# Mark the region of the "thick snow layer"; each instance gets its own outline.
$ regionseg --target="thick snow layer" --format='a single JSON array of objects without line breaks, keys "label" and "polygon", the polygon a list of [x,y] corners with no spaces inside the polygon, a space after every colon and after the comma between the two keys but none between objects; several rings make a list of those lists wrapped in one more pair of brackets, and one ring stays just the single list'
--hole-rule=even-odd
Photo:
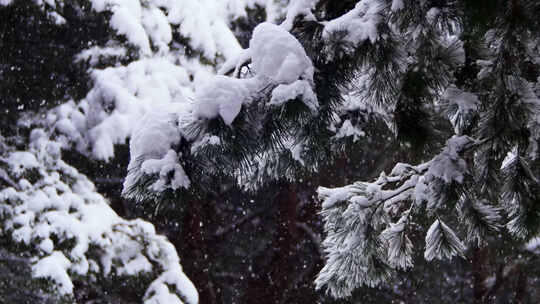
[{"label": "thick snow layer", "polygon": [[107,160],[114,156],[114,145],[123,143],[131,136],[134,129],[139,124],[144,114],[156,108],[165,107],[178,107],[177,104],[189,104],[184,96],[193,96],[188,71],[165,58],[155,58],[136,61],[126,66],[113,67],[93,71],[94,86],[84,99],[77,104],[73,102],[64,104],[50,112],[47,119],[52,122],[57,130],[71,141],[76,143],[78,149],[82,151],[91,150],[92,156],[99,159]]},{"label": "thick snow layer", "polygon": [[304,49],[298,40],[288,32],[279,26],[267,22],[259,24],[254,30],[252,38],[250,41],[250,50],[252,57],[252,67],[257,76],[263,76],[268,78],[277,84],[289,84],[301,78],[306,80],[312,82],[314,69],[310,59],[306,54]]},{"label": "thick snow layer", "polygon": [[282,84],[276,87],[272,92],[271,99],[269,104],[279,106],[287,102],[295,99],[300,98],[304,103],[314,114],[318,113],[318,108],[319,106],[317,98],[311,87],[310,83],[305,80],[298,80],[290,84]]},{"label": "thick snow layer", "polygon": [[[239,0],[219,1],[208,0],[196,1],[152,0],[147,1],[133,0],[92,0],[92,7],[99,12],[107,10],[112,12],[110,25],[120,34],[125,36],[129,42],[138,47],[141,53],[146,56],[152,56],[152,46],[156,47],[161,52],[167,52],[172,39],[173,25],[180,25],[180,32],[184,37],[189,38],[192,47],[203,52],[206,58],[213,59],[220,53],[226,57],[233,55],[241,49],[239,45],[227,24],[231,7],[234,2],[238,6],[250,4]],[[235,5],[234,10],[239,10]]]},{"label": "thick snow layer", "polygon": [[314,68],[304,49],[298,40],[288,32],[279,26],[267,22],[259,24],[254,30],[253,36],[250,42],[249,49],[244,51],[237,56],[236,61],[227,62],[222,72],[229,71],[233,66],[237,70],[239,64],[245,63],[250,56],[252,61],[251,66],[256,77],[245,79],[241,79],[220,75],[215,77],[197,90],[194,107],[194,114],[196,118],[205,118],[210,119],[220,116],[226,124],[230,125],[240,112],[243,104],[250,103],[255,96],[266,87],[274,86],[271,96],[270,105],[280,106],[289,101],[299,97],[314,114],[318,113],[318,103],[317,98],[312,88]]},{"label": "thick snow layer", "polygon": [[[141,166],[142,173],[149,175],[156,174],[160,177],[155,183],[150,186],[151,190],[158,192],[165,190],[168,184],[173,189],[177,189],[181,187],[185,188],[189,188],[190,184],[190,181],[182,167],[179,163],[179,155],[171,148],[163,158],[159,159],[152,159],[144,161]],[[172,172],[172,176],[169,182],[169,178]]]},{"label": "thick snow layer", "polygon": [[9,156],[6,160],[10,166],[11,171],[18,175],[24,171],[28,169],[34,168],[38,166],[38,162],[33,154],[25,151],[18,151],[20,152],[15,152],[9,155]]},{"label": "thick snow layer", "polygon": [[39,278],[51,278],[58,287],[59,292],[62,294],[68,294],[73,292],[73,284],[67,272],[68,268],[71,266],[71,262],[65,257],[63,253],[58,251],[54,251],[51,255],[40,259],[32,268],[34,277]]},{"label": "thick snow layer", "polygon": [[242,104],[249,102],[251,99],[252,92],[255,92],[259,86],[256,80],[252,79],[238,79],[230,77],[218,75],[197,91],[195,99],[196,101],[194,113],[195,117],[200,118],[212,118],[220,116],[226,124],[230,125],[234,120],[240,111]]},{"label": "thick snow layer", "polygon": [[151,190],[160,192],[168,188],[176,189],[189,187],[190,181],[179,161],[179,155],[172,149],[174,145],[179,144],[183,136],[181,129],[182,113],[189,116],[191,109],[191,105],[186,103],[174,103],[158,107],[150,111],[140,119],[139,123],[134,128],[130,143],[130,162],[128,166],[128,175],[124,182],[124,191],[130,191],[143,175],[157,175],[157,180],[150,186]]},{"label": "thick snow layer", "polygon": [[[229,20],[244,16],[246,7],[269,4],[262,0],[190,1],[162,0],[91,0],[92,8],[99,12],[107,11],[111,12],[110,26],[119,34],[123,35],[130,44],[137,46],[140,58],[126,66],[116,65],[101,69],[90,69],[93,79],[93,87],[83,100],[69,103],[56,112],[52,111],[47,119],[46,125],[55,124],[57,130],[66,137],[65,143],[74,143],[79,151],[88,152],[95,158],[107,160],[114,156],[114,145],[125,143],[144,114],[155,107],[173,103],[185,103],[194,97],[195,88],[207,83],[216,68],[209,63],[214,62],[219,64],[222,60],[237,56],[241,50],[238,42],[229,28]],[[122,59],[131,52],[123,41],[109,41],[106,47],[93,47],[83,51],[75,58],[77,62],[88,62],[92,68],[104,59]],[[197,57],[193,58],[186,54],[186,47],[201,52],[205,60],[203,64]],[[180,41],[173,41],[172,37],[174,32],[187,39],[187,45],[182,45]]]},{"label": "thick snow layer", "polygon": [[[8,152],[4,158],[9,166],[18,166],[22,163],[27,164],[19,173],[23,175],[30,168],[35,171],[32,182],[21,179],[17,188],[10,187],[0,190],[0,233],[5,237],[32,247],[35,254],[35,262],[32,268],[34,277],[49,278],[62,294],[71,294],[73,287],[71,275],[82,275],[99,274],[106,277],[113,273],[119,276],[136,276],[141,273],[145,273],[156,279],[148,287],[148,295],[155,285],[165,281],[171,285],[176,286],[175,290],[161,289],[151,294],[160,298],[178,297],[184,299],[189,303],[197,303],[197,293],[193,285],[182,272],[178,256],[173,246],[162,236],[157,235],[152,224],[139,220],[128,221],[121,218],[114,212],[88,179],[66,164],[59,157],[60,143],[50,141],[42,130],[36,129],[31,135],[32,142],[28,151],[22,152]],[[149,295],[143,299],[147,303],[153,303]]]},{"label": "thick snow layer", "polygon": [[345,39],[354,45],[358,44],[368,39],[373,43],[378,39],[379,35],[377,30],[377,26],[382,20],[380,12],[384,5],[380,0],[362,0],[356,4],[355,8],[343,15],[330,21],[324,26],[323,38],[328,38],[333,33],[341,31],[346,31],[346,35]]},{"label": "thick snow layer", "polygon": [[180,34],[190,39],[190,45],[196,49],[201,50],[206,58],[215,59],[217,55],[222,55],[227,58],[233,56],[239,52],[241,48],[228,26],[228,20],[244,16],[245,14],[245,7],[254,7],[255,4],[260,4],[261,0],[230,0],[218,1],[212,0],[190,1],[162,0],[155,0],[162,7],[166,7],[168,12],[168,19],[171,24],[180,24]]}]

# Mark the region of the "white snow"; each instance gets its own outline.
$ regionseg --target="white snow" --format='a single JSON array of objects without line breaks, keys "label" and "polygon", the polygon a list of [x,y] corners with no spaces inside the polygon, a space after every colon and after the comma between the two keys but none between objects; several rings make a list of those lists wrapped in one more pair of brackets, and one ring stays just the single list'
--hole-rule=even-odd
[{"label": "white snow", "polygon": [[380,234],[380,238],[385,241],[388,247],[388,259],[391,265],[401,269],[407,269],[413,265],[413,257],[412,259],[413,246],[411,241],[405,233],[405,227],[408,220],[409,212],[404,212],[397,223],[392,223]]},{"label": "white snow", "polygon": [[273,82],[277,84],[289,84],[301,78],[311,82],[313,81],[313,66],[303,47],[297,39],[284,29],[271,23],[266,22],[260,24],[254,29],[252,38],[250,41],[250,51],[252,58],[252,67],[257,76],[263,76],[268,78]]},{"label": "white snow", "polygon": [[213,118],[219,115],[228,126],[232,123],[240,111],[243,104],[251,101],[251,95],[259,85],[252,80],[246,79],[238,79],[230,77],[218,75],[206,84],[197,90],[195,101],[196,99],[194,114],[196,118]]},{"label": "white snow", "polygon": [[71,266],[71,262],[65,257],[63,253],[58,251],[54,251],[51,255],[41,259],[32,267],[33,276],[37,278],[49,278],[54,281],[57,286],[60,293],[63,294],[68,294],[73,292],[73,284],[67,272],[68,268]]},{"label": "white snow", "polygon": [[269,105],[280,106],[287,102],[295,99],[300,98],[313,114],[317,114],[319,105],[317,98],[309,82],[305,80],[297,80],[290,84],[283,84],[279,85],[272,91],[271,98]]},{"label": "white snow", "polygon": [[517,147],[514,147],[511,151],[507,152],[507,154],[503,160],[501,164],[501,170],[514,163],[514,162],[518,156],[518,154]]},{"label": "white snow", "polygon": [[223,75],[228,72],[232,70],[233,70],[233,73],[232,73],[234,77],[239,77],[241,71],[240,70],[241,66],[248,63],[251,59],[251,53],[249,49],[248,47],[248,49],[244,49],[239,52],[236,56],[229,58],[227,61],[226,60],[218,71],[218,75]]},{"label": "white snow", "polygon": [[[206,83],[215,70],[223,60],[236,56],[242,51],[228,24],[229,20],[245,13],[244,7],[253,7],[257,4],[269,5],[265,0],[238,0],[216,1],[211,0],[191,1],[161,0],[91,0],[92,8],[98,12],[108,11],[112,13],[110,25],[118,34],[122,35],[133,45],[137,46],[140,58],[126,66],[114,65],[100,70],[92,68],[93,88],[83,100],[69,103],[68,108],[57,112],[52,111],[47,118],[49,124],[56,123],[56,129],[65,136],[65,144],[74,143],[78,150],[99,159],[108,160],[114,156],[114,145],[125,143],[142,117],[157,105],[161,106],[173,103],[186,103],[195,96],[196,87]],[[129,54],[121,41],[111,40],[103,47],[92,47],[82,51],[76,58],[77,62],[88,61],[91,67],[95,66],[103,59],[119,60]],[[202,63],[198,58],[191,58],[186,54],[185,46],[202,53],[206,63]],[[186,46],[172,40],[174,30],[189,40]],[[234,107],[223,111],[223,116],[230,120],[234,114]]]},{"label": "white snow", "polygon": [[280,26],[284,29],[288,31],[292,29],[294,21],[297,16],[303,16],[305,20],[316,20],[312,12],[318,0],[291,0],[286,10],[287,12],[285,19]]},{"label": "white snow", "polygon": [[180,33],[185,37],[190,39],[190,43],[194,48],[203,52],[206,57],[212,60],[220,53],[227,57],[231,56],[240,50],[240,46],[234,37],[227,24],[229,13],[228,1],[221,1],[217,2],[212,0],[192,1],[158,0],[152,0],[144,2],[137,0],[92,0],[92,7],[99,12],[107,10],[112,11],[111,25],[118,33],[125,36],[129,42],[138,47],[142,54],[146,56],[152,56],[152,45],[156,46],[159,52],[167,52],[172,38],[172,25],[180,25]]},{"label": "white snow", "polygon": [[431,160],[426,177],[429,181],[430,178],[438,178],[442,180],[446,183],[450,183],[454,182],[462,183],[465,174],[468,173],[468,167],[465,161],[461,157],[459,153],[473,143],[472,139],[466,136],[454,136],[448,140],[446,145],[442,152]]},{"label": "white snow", "polygon": [[118,57],[120,58],[126,56],[126,49],[119,47],[102,47],[96,46],[84,50],[75,57],[75,62],[79,62],[88,61],[91,66],[94,66],[100,61],[98,60],[113,57]]},{"label": "white snow", "polygon": [[195,98],[194,111],[195,118],[205,118],[210,119],[220,116],[227,125],[231,125],[241,110],[243,104],[250,103],[255,96],[266,87],[278,85],[273,90],[270,105],[279,106],[300,96],[306,105],[315,115],[318,111],[318,102],[312,87],[314,69],[302,46],[297,39],[284,29],[267,21],[258,25],[254,30],[250,43],[249,50],[245,50],[234,60],[226,64],[226,69],[221,71],[230,70],[234,65],[236,69],[251,56],[252,62],[251,66],[255,74],[254,78],[242,79],[220,75],[216,76],[197,90]]},{"label": "white snow", "polygon": [[395,12],[400,10],[404,8],[404,5],[403,0],[394,0],[392,1],[391,10]]},{"label": "white snow", "polygon": [[305,165],[305,161],[302,157],[303,148],[304,150],[303,144],[299,143],[297,144],[291,143],[289,150],[290,150],[292,158],[298,162],[303,166]]},{"label": "white snow", "polygon": [[453,230],[440,220],[436,219],[428,230],[425,240],[426,244],[426,248],[424,256],[427,261],[430,261],[436,258],[440,260],[444,258],[449,259],[456,255],[463,256],[466,249],[465,245],[461,242]]},{"label": "white snow", "polygon": [[192,154],[196,154],[199,148],[209,145],[218,145],[222,144],[220,138],[214,135],[205,134],[203,137],[194,142],[191,147],[191,152]]},{"label": "white snow", "polygon": [[536,237],[527,242],[525,246],[526,250],[527,250],[536,254],[540,254],[540,236],[539,236],[537,237]]},{"label": "white snow", "polygon": [[353,126],[350,120],[346,119],[342,124],[335,136],[336,138],[353,137],[353,141],[357,141],[360,138],[365,136],[365,132],[363,131],[358,127]]},{"label": "white snow", "polygon": [[48,238],[44,240],[39,244],[39,249],[41,249],[44,253],[51,254],[54,248],[54,243]]},{"label": "white snow", "polygon": [[[182,167],[179,163],[179,157],[175,151],[171,149],[167,153],[162,159],[150,159],[143,162],[141,166],[141,171],[147,175],[158,174],[159,178],[155,183],[150,186],[150,189],[157,192],[160,192],[166,189],[168,184],[170,184],[170,188],[177,189],[181,187],[185,188],[189,188],[190,184],[190,181]],[[172,180],[167,180],[172,171]]]},{"label": "white snow", "polygon": [[21,173],[30,168],[36,170],[37,180],[32,183],[26,180],[24,188],[16,189],[11,187],[0,190],[0,202],[2,213],[0,221],[0,233],[3,238],[9,235],[11,239],[34,247],[35,256],[32,268],[34,277],[49,279],[61,294],[70,294],[74,288],[70,277],[74,274],[85,276],[91,272],[105,276],[113,272],[119,275],[135,276],[139,273],[143,272],[151,275],[160,282],[166,277],[169,284],[178,286],[175,291],[162,290],[158,297],[174,297],[189,299],[188,303],[197,303],[197,291],[183,273],[174,247],[163,237],[157,235],[152,224],[139,220],[128,221],[121,218],[114,212],[88,179],[63,162],[57,152],[61,144],[48,139],[42,130],[37,129],[32,132],[30,148],[27,152],[9,152],[5,159],[11,161],[10,166],[24,164]]},{"label": "white snow", "polygon": [[429,23],[434,23],[436,22],[438,17],[440,13],[440,9],[436,7],[432,7],[431,10],[430,8],[426,14],[426,18]]},{"label": "white snow", "polygon": [[19,175],[28,169],[34,168],[38,166],[38,162],[33,154],[25,151],[18,151],[10,154],[6,161],[10,166],[12,171],[17,175]]},{"label": "white snow", "polygon": [[107,160],[114,156],[114,145],[124,143],[131,135],[140,122],[145,113],[157,108],[175,108],[180,111],[180,104],[185,104],[184,108],[189,107],[185,95],[193,96],[188,71],[165,58],[155,58],[136,61],[126,66],[110,67],[103,70],[93,70],[94,86],[84,99],[77,104],[73,103],[65,103],[49,114],[49,120],[56,121],[56,129],[76,144],[78,149],[82,151],[90,150],[95,158]]},{"label": "white snow", "polygon": [[112,11],[113,13],[110,20],[111,26],[116,29],[119,34],[125,35],[129,42],[140,48],[141,52],[145,55],[151,54],[150,43],[149,39],[141,23],[141,14],[142,16],[140,1],[127,1],[124,3],[130,3],[127,5],[117,5],[113,6]]},{"label": "white snow", "polygon": [[328,22],[324,27],[323,38],[328,39],[331,33],[342,31],[346,31],[347,33],[345,39],[354,45],[356,45],[368,39],[373,43],[378,39],[379,35],[377,30],[377,26],[382,20],[380,13],[384,5],[380,0],[362,0],[357,3],[354,9],[339,17]]},{"label": "white snow", "polygon": [[[133,187],[144,174],[156,174],[158,178],[150,188],[155,191],[162,191],[167,188],[177,189],[181,187],[188,188],[190,184],[190,181],[179,162],[179,155],[172,149],[173,145],[179,144],[183,136],[180,125],[181,113],[189,113],[190,109],[190,104],[184,103],[174,103],[158,107],[150,111],[140,119],[139,123],[134,128],[130,144],[130,152],[131,158],[128,167],[128,175],[124,182],[124,191],[127,191]],[[169,179],[170,173],[172,173],[172,179]]]},{"label": "white snow", "polygon": [[[316,190],[320,198],[323,199],[322,205],[322,209],[325,210],[333,208],[339,203],[345,202],[349,200],[355,196],[365,194],[366,188],[367,187],[365,183],[354,183],[356,184],[348,185],[343,187],[333,188],[320,187]],[[365,206],[364,202],[357,201],[361,204]]]},{"label": "white snow", "polygon": [[66,23],[66,19],[62,16],[56,12],[49,12],[48,15],[48,17],[52,19],[57,25],[61,25]]}]

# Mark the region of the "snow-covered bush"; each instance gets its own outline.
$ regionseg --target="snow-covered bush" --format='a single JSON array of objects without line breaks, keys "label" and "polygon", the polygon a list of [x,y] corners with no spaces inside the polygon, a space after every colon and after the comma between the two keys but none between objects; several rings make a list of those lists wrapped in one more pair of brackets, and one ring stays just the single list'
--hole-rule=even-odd
[{"label": "snow-covered bush", "polygon": [[[84,278],[89,281],[101,279],[118,281],[127,280],[131,277],[145,289],[143,301],[147,303],[197,303],[198,296],[194,286],[182,271],[175,248],[162,236],[157,235],[152,224],[141,220],[124,220],[117,215],[86,177],[60,159],[60,144],[49,140],[42,129],[34,129],[30,136],[31,142],[28,150],[20,151],[9,149],[3,153],[1,160],[2,181],[10,184],[0,192],[1,230],[3,238],[12,239],[14,247],[24,248],[23,253],[31,255],[33,277],[47,279],[63,295],[73,294],[73,278]],[[145,278],[149,284],[144,286]]]}]

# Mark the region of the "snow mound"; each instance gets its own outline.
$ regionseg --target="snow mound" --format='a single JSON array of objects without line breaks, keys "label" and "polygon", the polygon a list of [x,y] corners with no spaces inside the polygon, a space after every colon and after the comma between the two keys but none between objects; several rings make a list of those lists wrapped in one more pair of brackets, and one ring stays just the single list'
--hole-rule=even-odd
[{"label": "snow mound", "polygon": [[241,110],[241,106],[251,100],[250,96],[256,89],[257,83],[248,79],[238,79],[230,77],[218,75],[197,91],[195,100],[197,101],[194,114],[198,118],[211,118],[220,116],[227,125],[231,124]]},{"label": "snow mound", "polygon": [[250,51],[252,55],[252,64],[254,72],[259,76],[263,76],[278,84],[289,84],[301,78],[312,81],[314,69],[310,59],[306,54],[304,49],[298,40],[288,32],[279,26],[266,22],[260,24],[254,29],[252,38],[250,41]]}]

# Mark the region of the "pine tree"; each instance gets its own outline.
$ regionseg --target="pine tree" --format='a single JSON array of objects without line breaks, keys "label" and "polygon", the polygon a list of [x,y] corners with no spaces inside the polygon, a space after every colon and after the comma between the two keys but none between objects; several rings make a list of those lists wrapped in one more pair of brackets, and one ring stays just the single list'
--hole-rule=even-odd
[{"label": "pine tree", "polygon": [[[194,103],[171,125],[158,116],[154,126],[142,127],[133,138],[130,168],[123,195],[140,201],[187,200],[200,195],[216,181],[232,178],[248,191],[257,192],[267,184],[278,181],[293,181],[312,176],[326,166],[336,163],[344,151],[362,151],[371,143],[390,140],[389,154],[402,157],[381,160],[375,167],[381,171],[374,180],[358,182],[338,188],[319,188],[325,231],[324,248],[327,261],[316,280],[316,285],[335,297],[345,297],[361,286],[376,286],[390,279],[395,272],[413,268],[413,253],[418,245],[413,243],[410,234],[419,225],[424,227],[426,261],[468,256],[479,250],[498,234],[519,243],[531,239],[539,233],[540,206],[538,196],[538,76],[538,33],[540,5],[535,1],[419,1],[393,0],[329,1],[292,1],[280,26],[264,23],[256,27],[247,48],[234,60],[226,62],[218,75],[194,95]],[[141,153],[155,133],[174,134],[158,152]],[[475,296],[480,300],[490,295],[486,292]]]},{"label": "pine tree", "polygon": [[[2,79],[0,137],[1,232],[6,241],[2,246],[26,255],[33,277],[42,284],[35,289],[51,289],[70,300],[92,300],[93,296],[107,302],[118,302],[121,296],[137,302],[196,303],[198,297],[193,285],[182,271],[175,248],[164,237],[156,235],[154,226],[138,219],[130,221],[119,218],[90,181],[73,166],[77,166],[92,178],[103,176],[102,166],[117,167],[101,162],[115,157],[115,145],[124,143],[131,136],[131,127],[143,113],[148,111],[157,93],[164,108],[193,94],[194,83],[212,74],[216,64],[238,51],[239,46],[227,26],[227,17],[240,19],[247,2],[239,1],[216,5],[212,2],[142,1],[30,1],[17,0],[0,2],[1,29],[0,68]],[[112,222],[102,222],[102,236],[85,233],[84,227],[97,219],[110,218]],[[203,38],[196,33],[202,25],[212,29]]]}]

